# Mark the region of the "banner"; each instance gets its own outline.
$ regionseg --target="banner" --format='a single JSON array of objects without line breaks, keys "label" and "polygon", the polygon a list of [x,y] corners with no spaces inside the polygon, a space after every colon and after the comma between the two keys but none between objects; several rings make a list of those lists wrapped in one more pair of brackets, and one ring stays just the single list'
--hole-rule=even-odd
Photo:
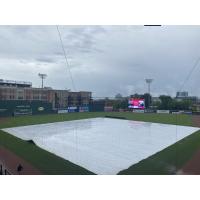
[{"label": "banner", "polygon": [[89,107],[87,106],[80,106],[79,108],[79,112],[89,112]]},{"label": "banner", "polygon": [[144,112],[147,113],[155,113],[155,110],[149,109],[145,109]]},{"label": "banner", "polygon": [[68,112],[77,112],[78,111],[76,106],[70,106],[72,107],[68,107]]},{"label": "banner", "polygon": [[138,113],[144,113],[144,110],[138,110],[136,109],[131,112]]},{"label": "banner", "polygon": [[61,114],[68,113],[68,110],[66,109],[62,109],[64,110],[58,110],[58,114]]},{"label": "banner", "polygon": [[157,110],[157,113],[162,114],[169,114],[171,112],[168,110]]}]

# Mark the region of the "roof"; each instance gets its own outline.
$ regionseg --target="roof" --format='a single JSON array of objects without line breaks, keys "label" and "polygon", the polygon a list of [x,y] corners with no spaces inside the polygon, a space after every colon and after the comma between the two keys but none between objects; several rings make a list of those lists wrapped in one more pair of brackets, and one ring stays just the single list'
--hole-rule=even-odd
[{"label": "roof", "polygon": [[0,85],[13,85],[20,86],[31,87],[32,86],[32,82],[19,81],[7,80],[0,79]]}]

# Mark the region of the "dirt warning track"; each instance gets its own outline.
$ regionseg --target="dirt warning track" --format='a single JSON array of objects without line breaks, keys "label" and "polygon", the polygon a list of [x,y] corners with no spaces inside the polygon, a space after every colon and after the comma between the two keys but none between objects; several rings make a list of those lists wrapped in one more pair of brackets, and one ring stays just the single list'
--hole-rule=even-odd
[{"label": "dirt warning track", "polygon": [[[42,173],[37,169],[31,165],[31,164],[24,160],[23,159],[12,152],[5,148],[0,146],[0,163],[2,166],[4,171],[3,172],[4,174],[5,169],[9,174],[16,175],[41,175]],[[18,168],[20,164],[22,168],[20,171]]]}]

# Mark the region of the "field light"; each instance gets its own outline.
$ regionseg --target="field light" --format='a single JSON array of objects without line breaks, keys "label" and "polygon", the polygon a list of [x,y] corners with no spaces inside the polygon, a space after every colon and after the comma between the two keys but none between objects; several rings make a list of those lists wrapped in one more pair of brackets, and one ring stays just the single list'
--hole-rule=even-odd
[{"label": "field light", "polygon": [[153,81],[153,79],[151,78],[146,78],[145,80],[148,86],[148,92],[149,96],[148,101],[150,107],[150,86]]},{"label": "field light", "polygon": [[43,74],[39,73],[38,76],[41,78],[42,82],[42,89],[43,87],[43,81],[47,76],[47,74]]},{"label": "field light", "polygon": [[148,92],[150,95],[150,86],[153,81],[153,79],[151,78],[146,78],[145,80],[148,86]]}]

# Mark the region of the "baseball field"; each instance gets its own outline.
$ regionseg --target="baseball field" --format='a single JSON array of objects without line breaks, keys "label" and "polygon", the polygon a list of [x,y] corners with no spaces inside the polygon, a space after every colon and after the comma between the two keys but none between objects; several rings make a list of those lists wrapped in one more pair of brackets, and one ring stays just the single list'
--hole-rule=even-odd
[{"label": "baseball field", "polygon": [[[87,113],[77,113],[42,115],[13,117],[5,118],[0,118],[0,129],[40,124],[68,121],[101,117],[114,117],[121,118],[128,120],[148,122],[186,126],[191,126],[195,127],[199,126],[198,122],[200,117],[196,116],[187,115],[167,114],[133,113],[101,112],[89,112]],[[128,168],[121,171],[117,174],[174,174],[183,173],[183,170],[188,163],[192,160],[200,148],[200,131],[197,131],[158,152],[145,159],[144,159]],[[0,147],[7,149],[26,161],[37,169],[43,174],[68,174],[72,175],[87,174],[96,174],[89,170],[73,163],[61,157],[49,152],[30,142],[26,141],[0,130]]]}]

